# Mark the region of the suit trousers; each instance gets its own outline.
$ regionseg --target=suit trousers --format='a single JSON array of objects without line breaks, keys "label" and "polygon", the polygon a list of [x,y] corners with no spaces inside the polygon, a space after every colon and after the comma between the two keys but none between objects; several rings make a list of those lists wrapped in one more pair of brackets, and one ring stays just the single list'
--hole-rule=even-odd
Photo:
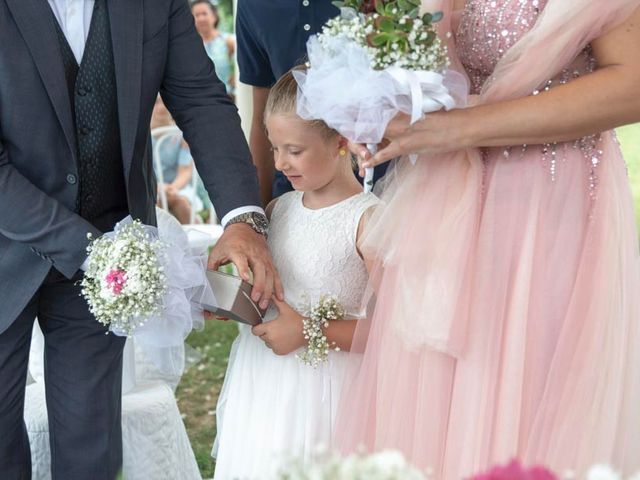
[{"label": "suit trousers", "polygon": [[0,477],[4,480],[25,480],[31,478],[31,461],[29,444],[24,418],[25,389],[33,322],[37,316],[45,338],[44,364],[46,399],[49,423],[52,478],[56,480],[114,480],[122,467],[121,399],[122,357],[125,339],[108,333],[108,329],[95,320],[80,292],[81,273],[70,281],[53,268],[42,285],[19,316],[0,337]]}]

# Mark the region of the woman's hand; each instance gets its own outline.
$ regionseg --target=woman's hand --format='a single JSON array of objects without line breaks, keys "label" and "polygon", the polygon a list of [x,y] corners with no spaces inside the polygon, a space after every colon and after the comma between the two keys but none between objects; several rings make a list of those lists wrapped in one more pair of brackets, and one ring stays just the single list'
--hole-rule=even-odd
[{"label": "woman's hand", "polygon": [[287,303],[274,298],[273,301],[279,311],[279,316],[274,320],[256,326],[252,328],[252,333],[265,342],[266,346],[272,350],[276,355],[286,355],[306,345],[306,341],[303,334],[303,323],[304,317],[291,308]]},{"label": "woman's hand", "polygon": [[390,123],[385,133],[388,144],[382,148],[368,161],[363,163],[363,168],[370,168],[400,156],[415,154],[426,155],[436,155],[466,148],[472,145],[470,128],[466,125],[467,111],[460,110],[440,111],[426,114],[424,118],[411,125],[409,123],[409,117],[404,114],[396,116]]},{"label": "woman's hand", "polygon": [[413,154],[433,155],[440,154],[469,147],[472,143],[469,128],[465,125],[466,115],[465,110],[453,110],[448,112],[444,111],[430,113],[414,124],[410,126],[410,117],[402,112],[393,118],[386,129],[383,141],[378,147],[378,152],[373,154],[363,145],[351,144],[350,149],[357,157],[360,168],[360,175],[364,176],[364,168],[371,168],[397,157]]}]

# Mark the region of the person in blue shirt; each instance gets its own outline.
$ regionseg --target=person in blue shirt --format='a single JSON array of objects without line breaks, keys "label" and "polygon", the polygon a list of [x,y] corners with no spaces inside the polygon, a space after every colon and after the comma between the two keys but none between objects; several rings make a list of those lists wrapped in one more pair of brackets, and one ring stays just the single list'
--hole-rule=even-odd
[{"label": "person in blue shirt", "polygon": [[[239,66],[240,82],[252,86],[253,106],[253,114],[250,135],[250,148],[258,173],[262,200],[265,206],[273,199],[293,189],[285,177],[280,172],[276,172],[270,143],[266,135],[263,122],[264,111],[269,91],[278,79],[295,66],[304,63],[306,59],[306,43],[310,36],[320,32],[327,20],[338,15],[340,11],[328,0],[238,0],[236,15],[237,58]],[[384,172],[385,166],[376,170],[377,176]]]},{"label": "person in blue shirt", "polygon": [[[167,206],[169,210],[178,220],[182,224],[189,224],[192,207],[197,213],[206,206],[194,185],[191,178],[196,174],[192,157],[189,148],[179,134],[163,140],[159,147],[159,158],[154,158],[154,168],[157,177],[162,178],[162,183],[158,183],[158,203],[160,207],[160,190],[163,190],[167,200]],[[154,128],[174,125],[173,119],[158,95],[155,103],[151,121],[152,135]],[[152,144],[155,151],[158,140],[155,136],[152,136]],[[161,172],[156,171],[161,168]]]},{"label": "person in blue shirt", "polygon": [[196,29],[202,38],[208,55],[214,63],[215,69],[218,76],[224,83],[228,93],[233,97],[235,88],[234,58],[235,50],[235,40],[234,36],[223,32],[219,29],[220,17],[217,7],[208,0],[196,0],[190,4],[192,13],[194,17]]}]

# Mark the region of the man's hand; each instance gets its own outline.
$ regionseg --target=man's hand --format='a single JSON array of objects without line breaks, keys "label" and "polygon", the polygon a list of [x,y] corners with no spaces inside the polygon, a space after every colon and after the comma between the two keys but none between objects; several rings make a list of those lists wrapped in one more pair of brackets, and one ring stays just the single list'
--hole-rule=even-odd
[{"label": "man's hand", "polygon": [[242,279],[250,283],[253,272],[253,288],[251,296],[252,300],[260,305],[263,309],[268,307],[270,301],[274,295],[280,300],[284,300],[284,293],[280,278],[273,264],[272,258],[265,238],[253,230],[249,225],[242,223],[236,223],[228,226],[209,255],[208,266],[209,270],[217,270],[219,266],[232,262],[236,267]]},{"label": "man's hand", "polygon": [[287,355],[306,345],[306,341],[303,334],[303,323],[304,317],[291,308],[286,302],[275,299],[273,300],[279,311],[279,316],[273,320],[256,326],[251,329],[253,334],[260,337],[273,352],[278,355]]}]

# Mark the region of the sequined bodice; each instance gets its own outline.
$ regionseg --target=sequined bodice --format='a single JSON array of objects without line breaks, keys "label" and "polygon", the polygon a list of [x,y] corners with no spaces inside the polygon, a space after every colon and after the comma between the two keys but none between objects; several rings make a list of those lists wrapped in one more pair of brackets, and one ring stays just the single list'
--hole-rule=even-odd
[{"label": "sequined bodice", "polygon": [[[549,0],[467,0],[465,7],[461,14],[455,37],[458,55],[470,79],[472,94],[479,94],[487,80],[491,77],[498,63],[506,53],[534,27]],[[527,151],[540,149],[541,165],[549,171],[551,181],[555,180],[558,162],[565,160],[570,146],[581,151],[590,169],[588,189],[594,196],[598,178],[597,169],[603,154],[600,146],[601,134],[594,134],[571,142],[536,145],[525,145],[483,149],[484,158],[511,158],[515,152],[517,158],[522,158]],[[596,61],[591,46],[587,46],[575,59],[555,76],[544,81],[530,94],[537,95],[558,85],[565,84],[585,74],[593,72],[596,67]],[[499,149],[502,155],[491,157]]]},{"label": "sequined bodice", "polygon": [[[456,36],[458,54],[470,78],[472,93],[479,93],[486,80],[490,77],[499,61],[509,49],[519,41],[535,24],[546,5],[548,0],[468,0],[462,14]],[[548,89],[555,83],[565,83],[585,73],[592,72],[596,64],[589,48],[554,79],[549,79],[546,84],[540,86],[541,89]]]}]

